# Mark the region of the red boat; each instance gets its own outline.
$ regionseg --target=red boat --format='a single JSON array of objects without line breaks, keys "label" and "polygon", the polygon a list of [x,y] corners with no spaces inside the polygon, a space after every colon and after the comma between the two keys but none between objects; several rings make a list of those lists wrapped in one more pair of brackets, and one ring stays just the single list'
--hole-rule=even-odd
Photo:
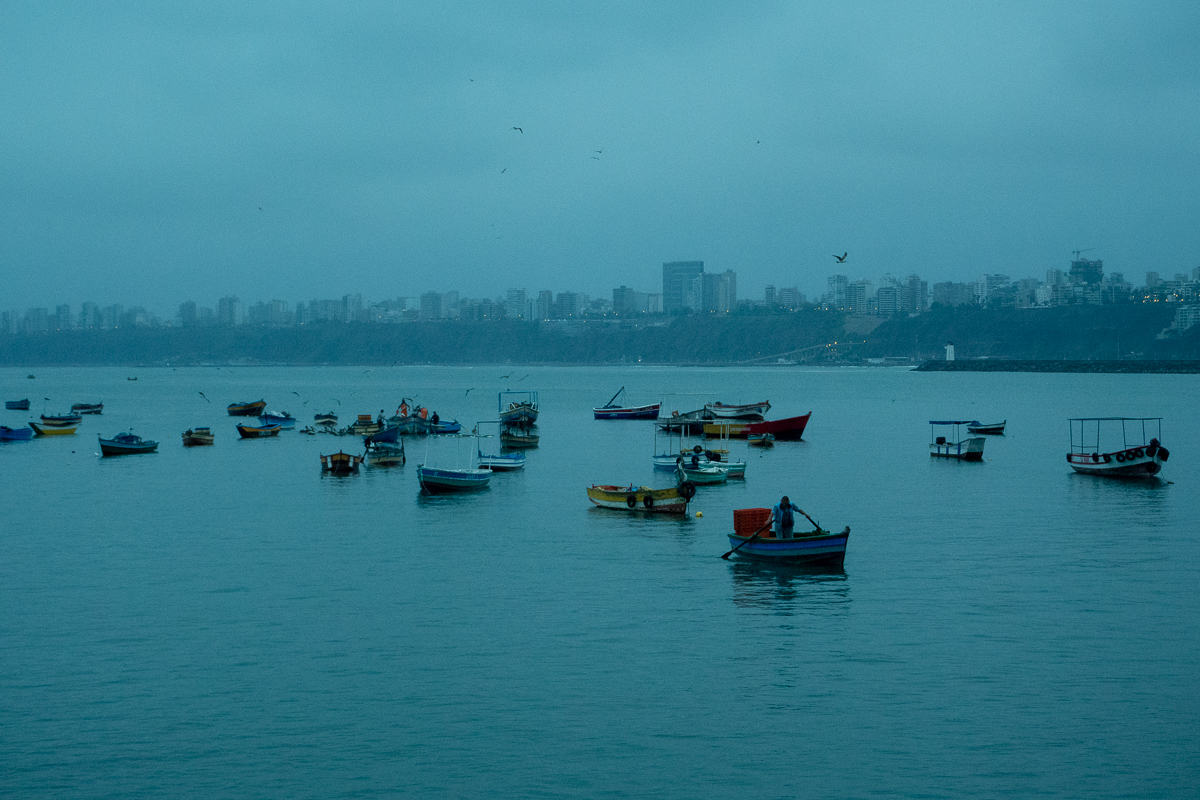
[{"label": "red boat", "polygon": [[779,441],[800,440],[811,416],[810,412],[805,415],[777,420],[770,420],[755,422],[714,422],[704,424],[703,431],[706,437],[716,437],[727,436],[731,438],[746,438],[750,435],[771,434]]}]

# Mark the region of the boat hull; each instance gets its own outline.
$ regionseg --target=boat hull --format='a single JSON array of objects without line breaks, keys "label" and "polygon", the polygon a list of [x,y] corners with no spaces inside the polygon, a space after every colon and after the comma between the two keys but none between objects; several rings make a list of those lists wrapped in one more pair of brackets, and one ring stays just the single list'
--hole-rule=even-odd
[{"label": "boat hull", "polygon": [[328,455],[320,455],[322,470],[334,474],[349,474],[358,472],[362,457],[340,452]]},{"label": "boat hull", "polygon": [[259,415],[258,419],[262,427],[277,425],[286,430],[295,428],[297,422],[295,418],[285,414],[276,414],[267,413]]},{"label": "boat hull", "polygon": [[765,401],[761,403],[734,405],[729,405],[720,403],[706,404],[705,408],[714,418],[723,419],[762,419],[771,407],[769,402]]},{"label": "boat hull", "polygon": [[1096,454],[1096,460],[1092,459],[1092,454],[1072,453],[1067,455],[1068,462],[1075,471],[1083,474],[1119,478],[1150,478],[1158,475],[1165,460],[1162,447],[1138,447],[1104,454]]},{"label": "boat hull", "polygon": [[494,471],[515,471],[524,467],[527,459],[525,453],[519,453],[492,455],[478,454],[477,460],[480,467],[490,469]]},{"label": "boat hull", "polygon": [[124,455],[152,453],[156,452],[159,442],[148,440],[143,440],[135,436],[129,436],[124,440],[117,438],[108,440],[98,437],[101,455],[106,457]]},{"label": "boat hull", "polygon": [[725,483],[730,476],[729,470],[712,462],[707,462],[713,466],[692,468],[681,464],[678,468],[682,480],[687,480],[697,485],[713,485]]},{"label": "boat hull", "polygon": [[955,459],[966,461],[982,461],[985,439],[981,437],[974,437],[957,442],[930,443],[930,456]]},{"label": "boat hull", "polygon": [[0,440],[9,441],[21,441],[30,440],[34,437],[34,432],[32,428],[26,427],[16,429],[5,426],[0,426]]},{"label": "boat hull", "polygon": [[366,460],[369,466],[399,466],[404,464],[406,460],[405,452],[403,447],[395,447],[388,445],[376,445],[367,447]]},{"label": "boat hull", "polygon": [[266,406],[265,400],[261,400],[253,403],[238,403],[230,404],[227,408],[228,414],[232,416],[259,416],[264,410]]},{"label": "boat hull", "polygon": [[594,419],[639,419],[656,420],[660,415],[661,403],[635,407],[593,407]]},{"label": "boat hull", "polygon": [[182,442],[184,447],[203,446],[210,446],[214,444],[215,440],[215,435],[207,428],[197,428],[195,429],[190,429],[182,434]]},{"label": "boat hull", "polygon": [[970,424],[966,425],[968,433],[979,435],[1003,435],[1006,427],[1006,420],[999,423],[980,423]]},{"label": "boat hull", "polygon": [[596,506],[618,510],[655,513],[670,513],[683,514],[687,512],[688,499],[680,495],[678,488],[661,489],[608,485],[593,485],[586,490],[589,500]]},{"label": "boat hull", "polygon": [[530,434],[519,434],[504,432],[499,437],[502,447],[513,449],[525,449],[538,447],[539,443],[539,436]]},{"label": "boat hull", "polygon": [[76,427],[61,427],[45,426],[30,422],[29,426],[33,431],[36,436],[74,435],[77,429]]},{"label": "boat hull", "polygon": [[45,427],[67,427],[79,425],[82,421],[82,416],[78,414],[70,415],[41,415],[41,424]]},{"label": "boat hull", "polygon": [[78,414],[101,415],[103,410],[103,403],[92,404],[80,403],[71,405],[71,411]]},{"label": "boat hull", "polygon": [[239,424],[236,426],[239,434],[243,438],[249,439],[256,438],[262,438],[278,436],[281,430],[280,426],[265,426],[261,427],[249,426]]},{"label": "boat hull", "polygon": [[27,398],[22,400],[14,401],[5,401],[5,408],[8,410],[29,410],[30,406],[30,402]]},{"label": "boat hull", "polygon": [[849,532],[848,528],[838,534],[822,531],[819,535],[803,535],[790,539],[777,539],[772,536],[761,535],[745,544],[752,535],[727,534],[732,548],[738,548],[732,555],[759,561],[793,564],[819,564],[842,565],[844,561]]},{"label": "boat hull", "polygon": [[455,470],[433,468],[422,465],[417,470],[419,481],[423,490],[430,494],[465,492],[482,490],[488,486],[492,474],[491,470],[481,469]]},{"label": "boat hull", "polygon": [[746,423],[726,422],[706,423],[703,427],[704,434],[709,437],[719,437],[727,434],[730,438],[746,438],[750,435],[771,433],[778,441],[792,441],[801,440],[811,416],[811,412],[804,415],[785,419]]}]

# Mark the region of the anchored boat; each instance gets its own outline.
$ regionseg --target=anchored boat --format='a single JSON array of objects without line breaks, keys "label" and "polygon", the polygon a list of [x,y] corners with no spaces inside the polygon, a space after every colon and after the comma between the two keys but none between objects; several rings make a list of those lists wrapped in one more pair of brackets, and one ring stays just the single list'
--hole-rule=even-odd
[{"label": "anchored boat", "polygon": [[215,436],[209,427],[203,426],[199,426],[192,429],[189,429],[182,434],[183,446],[187,447],[213,445],[215,441]]},{"label": "anchored boat", "polygon": [[[975,437],[960,439],[959,426],[966,425],[969,421],[950,420],[946,421],[930,421],[932,440],[930,446],[930,456],[957,459],[967,461],[982,461],[985,439],[981,437]],[[948,433],[952,427],[954,433],[953,438],[959,441],[949,441],[946,435],[937,435],[938,427],[945,427]]]},{"label": "anchored boat", "polygon": [[98,435],[99,444],[102,456],[114,456],[132,454],[154,453],[158,445],[158,441],[145,440],[131,432],[124,432],[118,434],[111,439],[105,439]]},{"label": "anchored boat", "polygon": [[372,442],[367,445],[366,452],[366,460],[369,466],[392,466],[403,465],[406,460],[405,451],[403,443],[396,444],[378,443]]},{"label": "anchored boat", "polygon": [[[1076,472],[1092,475],[1122,478],[1149,478],[1158,474],[1170,455],[1169,451],[1161,445],[1161,418],[1137,418],[1108,417],[1104,418],[1076,418],[1069,420],[1071,447],[1066,460]],[[1147,440],[1147,422],[1151,425],[1157,435]],[[1118,426],[1121,449],[1107,450],[1116,442]],[[1101,444],[1102,431],[1106,442],[1105,446]],[[1094,431],[1090,443],[1087,436]],[[1078,429],[1078,441],[1075,435]]]},{"label": "anchored boat", "polygon": [[261,426],[278,425],[285,430],[290,430],[295,428],[297,420],[288,411],[278,411],[276,412],[265,412],[259,415],[259,421]]},{"label": "anchored boat", "polygon": [[843,564],[850,530],[848,526],[836,534],[818,527],[809,533],[800,533],[789,539],[778,539],[766,525],[772,511],[768,507],[734,510],[734,532],[728,534],[729,542],[733,549],[726,554],[768,562],[792,564],[826,564],[837,567]]},{"label": "anchored boat", "polygon": [[71,406],[71,411],[75,413],[82,414],[101,415],[103,410],[103,403],[87,404],[89,403],[76,403]]},{"label": "anchored boat", "polygon": [[349,474],[358,472],[364,457],[340,452],[328,455],[320,455],[322,470],[335,474]]},{"label": "anchored boat", "polygon": [[725,419],[739,419],[762,420],[771,407],[769,402],[765,401],[759,403],[743,404],[725,404],[721,402],[706,404],[705,408],[714,418]]},{"label": "anchored boat", "polygon": [[973,434],[998,435],[1003,435],[1005,431],[1006,420],[998,423],[982,423],[978,421],[973,421],[967,424],[967,432]]},{"label": "anchored boat", "polygon": [[686,513],[689,501],[695,495],[696,487],[689,482],[684,482],[675,487],[664,489],[653,489],[643,486],[593,485],[587,488],[588,499],[595,505],[606,508],[657,513]]},{"label": "anchored boat", "polygon": [[30,421],[29,426],[36,436],[63,435],[74,435],[77,429],[76,426],[58,426],[40,425]]},{"label": "anchored boat", "polygon": [[227,408],[228,414],[232,416],[257,416],[263,412],[266,406],[265,400],[261,400],[256,402],[250,402],[232,403]]},{"label": "anchored boat", "polygon": [[623,385],[620,390],[602,407],[593,407],[594,419],[645,419],[654,420],[658,418],[662,403],[657,403],[639,406],[628,406],[616,404],[616,400],[626,391]]},{"label": "anchored boat", "polygon": [[274,437],[278,435],[282,429],[279,425],[263,426],[251,426],[238,424],[236,427],[240,436],[244,439]]},{"label": "anchored boat", "polygon": [[30,406],[30,402],[28,398],[24,399],[11,401],[5,401],[5,408],[8,410],[29,410]]},{"label": "anchored boat", "polygon": [[751,435],[771,433],[777,440],[800,440],[809,421],[812,411],[805,415],[777,420],[768,420],[744,423],[721,421],[703,424],[704,436],[713,437],[746,438]]},{"label": "anchored boat", "polygon": [[16,428],[0,425],[0,440],[9,441],[20,441],[31,440],[34,435],[33,429],[29,427]]},{"label": "anchored boat", "polygon": [[537,391],[502,391],[498,395],[499,420],[507,426],[528,427],[536,424],[539,409]]}]

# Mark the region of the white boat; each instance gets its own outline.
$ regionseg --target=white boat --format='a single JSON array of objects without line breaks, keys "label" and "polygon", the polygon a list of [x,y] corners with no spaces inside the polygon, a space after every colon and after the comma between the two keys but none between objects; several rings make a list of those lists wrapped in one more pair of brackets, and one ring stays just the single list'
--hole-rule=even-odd
[{"label": "white boat", "polygon": [[[1071,445],[1067,460],[1073,470],[1083,474],[1122,478],[1149,478],[1157,475],[1171,453],[1161,445],[1161,418],[1136,418],[1109,417],[1105,418],[1076,418],[1069,420]],[[1157,434],[1147,441],[1147,422]],[[1107,449],[1114,445],[1118,437],[1118,426],[1121,449]],[[1102,446],[1102,430],[1105,441]],[[1094,436],[1088,437],[1094,430]]]},{"label": "white boat", "polygon": [[693,468],[685,462],[678,465],[676,469],[680,481],[688,481],[697,485],[713,485],[726,482],[729,476],[729,470],[721,466],[713,465]]},{"label": "white boat", "polygon": [[[525,466],[527,457],[523,451],[495,454],[484,454],[481,445],[477,444],[477,463],[479,467],[496,471],[513,471],[521,469]],[[491,438],[491,435],[485,435],[480,432],[481,427],[485,425],[496,425],[500,434],[504,433],[501,421],[478,421],[474,431],[477,439]]]},{"label": "white boat", "polygon": [[[969,437],[965,439],[960,439],[960,426],[969,424],[973,421],[949,420],[945,421],[930,421],[932,432],[932,440],[930,444],[930,456],[957,459],[967,461],[982,461],[984,446],[986,439],[982,437]],[[951,437],[937,435],[939,427],[946,427],[948,432],[951,427],[955,434]]]},{"label": "white boat", "polygon": [[746,419],[763,418],[771,406],[769,402],[765,401],[758,403],[733,405],[716,402],[705,405],[705,411],[709,412],[714,418],[729,419]]},{"label": "white boat", "polygon": [[[445,468],[429,466],[429,441],[435,437],[428,437],[425,462],[417,466],[417,476],[423,492],[429,494],[454,493],[486,489],[493,473],[491,469],[485,469],[472,465],[474,450],[470,451],[466,467]],[[477,434],[468,435],[450,434],[445,438],[478,439]]]}]

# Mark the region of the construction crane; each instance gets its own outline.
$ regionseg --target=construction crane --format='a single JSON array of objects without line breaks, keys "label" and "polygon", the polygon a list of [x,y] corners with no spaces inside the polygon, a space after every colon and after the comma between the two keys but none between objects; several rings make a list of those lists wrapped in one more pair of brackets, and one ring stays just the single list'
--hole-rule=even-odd
[{"label": "construction crane", "polygon": [[1080,260],[1080,255],[1084,252],[1088,252],[1096,248],[1087,248],[1085,249],[1072,251],[1075,261]]}]

